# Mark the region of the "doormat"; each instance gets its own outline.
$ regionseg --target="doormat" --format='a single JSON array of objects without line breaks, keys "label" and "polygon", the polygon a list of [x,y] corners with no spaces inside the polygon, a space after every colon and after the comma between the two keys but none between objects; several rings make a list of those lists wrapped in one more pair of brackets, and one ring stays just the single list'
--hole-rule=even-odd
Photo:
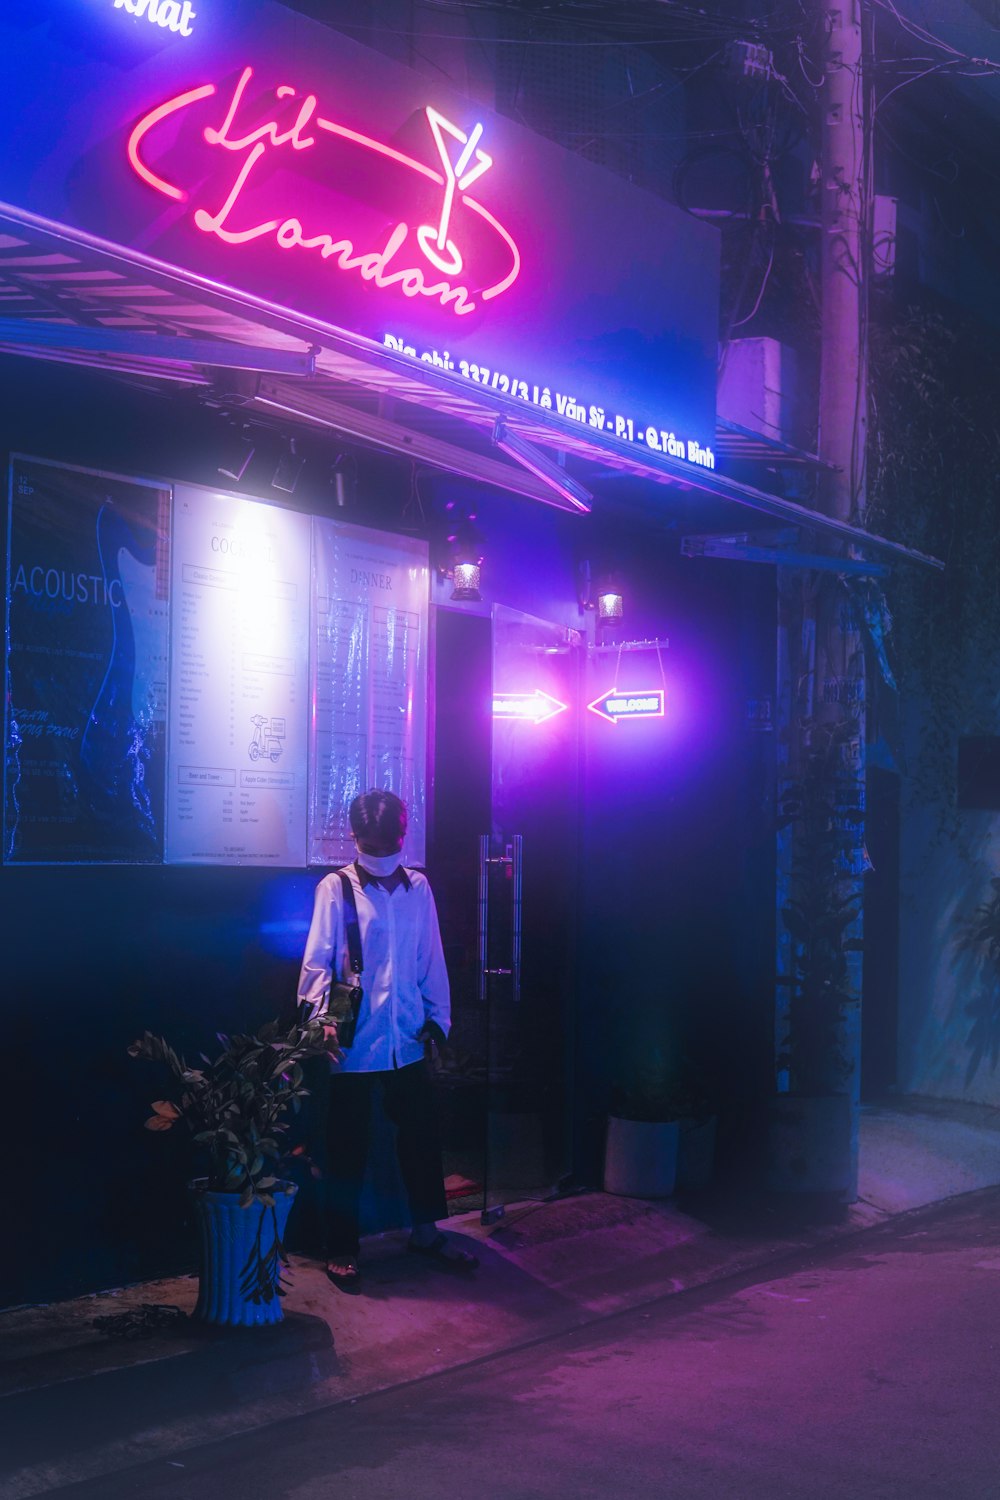
[{"label": "doormat", "polygon": [[554,1200],[511,1210],[489,1238],[508,1248],[543,1244],[561,1239],[579,1236],[625,1225],[631,1225],[663,1218],[662,1209],[636,1200],[625,1199],[601,1193],[593,1193],[562,1200]]}]

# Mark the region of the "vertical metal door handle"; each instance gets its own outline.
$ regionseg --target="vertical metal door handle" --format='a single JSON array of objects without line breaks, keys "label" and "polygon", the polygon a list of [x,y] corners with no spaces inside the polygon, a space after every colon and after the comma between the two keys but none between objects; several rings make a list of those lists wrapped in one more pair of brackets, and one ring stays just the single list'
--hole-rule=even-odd
[{"label": "vertical metal door handle", "polygon": [[522,927],[523,861],[523,837],[519,834],[513,836],[512,845],[512,952],[511,959],[512,981],[512,999],[514,1004],[520,1003],[521,976]]},{"label": "vertical metal door handle", "polygon": [[479,840],[480,850],[478,889],[478,999],[480,1003],[485,1003],[487,996],[488,935],[489,844],[489,835],[481,835]]}]

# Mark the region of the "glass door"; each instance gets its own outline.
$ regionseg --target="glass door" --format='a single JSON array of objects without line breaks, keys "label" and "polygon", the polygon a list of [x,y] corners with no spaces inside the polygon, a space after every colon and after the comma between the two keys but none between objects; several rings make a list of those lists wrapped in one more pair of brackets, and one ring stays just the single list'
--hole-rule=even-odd
[{"label": "glass door", "polygon": [[479,945],[478,999],[486,1026],[486,1124],[483,1218],[500,1217],[507,1202],[554,1195],[571,1168],[570,1093],[574,1033],[575,937],[579,868],[579,712],[582,648],[574,631],[498,605],[493,610],[491,772],[491,827],[480,835],[477,901]]}]

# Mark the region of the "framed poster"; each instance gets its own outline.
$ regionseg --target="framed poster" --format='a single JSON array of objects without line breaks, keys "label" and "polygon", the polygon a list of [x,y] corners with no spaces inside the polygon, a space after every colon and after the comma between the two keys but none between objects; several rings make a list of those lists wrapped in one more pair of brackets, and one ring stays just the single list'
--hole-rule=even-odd
[{"label": "framed poster", "polygon": [[341,864],[355,857],[348,819],[349,804],[358,793],[374,788],[392,790],[406,802],[410,817],[404,857],[409,864],[423,865],[426,855],[427,641],[429,585],[428,547],[425,542],[316,518],[313,522],[312,697],[308,863]]},{"label": "framed poster", "polygon": [[165,858],[169,862],[288,867],[306,864],[306,836],[310,517],[246,498],[189,485],[175,486],[172,545],[171,704]]},{"label": "framed poster", "polygon": [[162,817],[167,706],[168,528],[170,492],[164,487],[14,455],[10,463],[7,605],[7,706],[5,728],[4,858],[10,863],[159,863],[163,853]]}]

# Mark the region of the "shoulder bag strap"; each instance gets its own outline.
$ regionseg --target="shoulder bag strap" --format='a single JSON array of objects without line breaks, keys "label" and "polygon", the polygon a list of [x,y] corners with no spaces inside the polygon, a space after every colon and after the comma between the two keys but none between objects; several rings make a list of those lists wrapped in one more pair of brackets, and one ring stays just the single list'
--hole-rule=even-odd
[{"label": "shoulder bag strap", "polygon": [[360,931],[355,894],[350,876],[343,870],[338,870],[338,875],[343,888],[345,928],[351,972],[356,975],[361,974],[363,967]]}]

